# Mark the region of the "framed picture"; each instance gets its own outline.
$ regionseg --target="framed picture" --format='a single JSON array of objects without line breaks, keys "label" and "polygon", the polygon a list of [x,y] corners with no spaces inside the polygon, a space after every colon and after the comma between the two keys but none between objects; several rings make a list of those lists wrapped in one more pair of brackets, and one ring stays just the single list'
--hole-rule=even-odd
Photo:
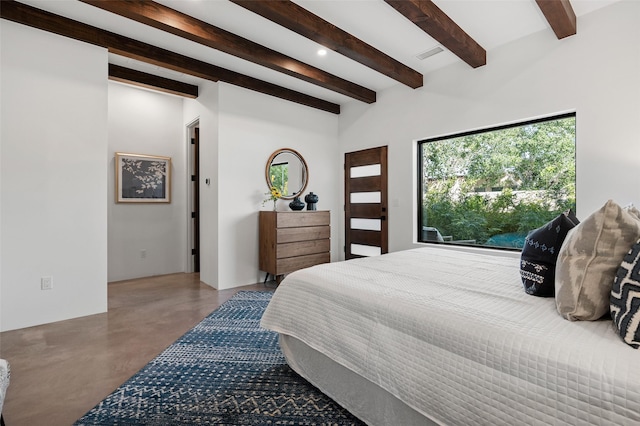
[{"label": "framed picture", "polygon": [[116,203],[170,203],[171,187],[171,158],[169,157],[124,153],[116,153],[115,154],[115,169]]}]

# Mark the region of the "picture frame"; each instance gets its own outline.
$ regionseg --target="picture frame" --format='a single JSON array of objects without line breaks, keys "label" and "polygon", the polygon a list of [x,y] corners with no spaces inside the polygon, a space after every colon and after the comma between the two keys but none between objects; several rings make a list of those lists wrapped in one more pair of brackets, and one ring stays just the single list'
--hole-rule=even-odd
[{"label": "picture frame", "polygon": [[116,203],[171,203],[171,157],[115,152],[115,195]]}]

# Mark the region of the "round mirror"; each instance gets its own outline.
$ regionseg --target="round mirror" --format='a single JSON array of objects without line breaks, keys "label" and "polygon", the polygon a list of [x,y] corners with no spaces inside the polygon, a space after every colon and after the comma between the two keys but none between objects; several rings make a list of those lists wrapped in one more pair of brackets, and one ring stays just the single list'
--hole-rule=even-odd
[{"label": "round mirror", "polygon": [[306,187],[308,182],[308,167],[303,157],[293,149],[285,148],[276,151],[272,154],[267,162],[265,170],[265,176],[269,189],[274,186],[280,190],[283,199],[291,199],[302,194]]}]

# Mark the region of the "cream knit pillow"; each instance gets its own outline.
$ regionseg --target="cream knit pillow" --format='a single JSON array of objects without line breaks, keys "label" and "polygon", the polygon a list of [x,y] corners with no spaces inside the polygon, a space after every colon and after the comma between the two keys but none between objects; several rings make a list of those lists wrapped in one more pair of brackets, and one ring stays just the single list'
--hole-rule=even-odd
[{"label": "cream knit pillow", "polygon": [[624,257],[640,236],[640,218],[621,207],[610,199],[602,208],[595,212],[570,231],[563,243],[557,259],[555,285],[557,310],[567,320],[596,320],[609,313],[610,295],[616,272]]}]

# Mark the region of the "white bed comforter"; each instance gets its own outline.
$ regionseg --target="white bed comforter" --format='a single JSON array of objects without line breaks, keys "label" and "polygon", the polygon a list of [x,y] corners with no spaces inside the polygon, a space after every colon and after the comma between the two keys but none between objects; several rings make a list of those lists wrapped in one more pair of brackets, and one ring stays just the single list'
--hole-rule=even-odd
[{"label": "white bed comforter", "polygon": [[264,327],[296,338],[385,389],[435,422],[448,425],[587,424],[640,425],[640,351],[627,346],[615,333],[610,320],[591,322],[568,322],[557,313],[553,299],[526,295],[522,287],[517,258],[428,247],[375,257],[321,265],[292,273],[280,284],[261,321]]}]

